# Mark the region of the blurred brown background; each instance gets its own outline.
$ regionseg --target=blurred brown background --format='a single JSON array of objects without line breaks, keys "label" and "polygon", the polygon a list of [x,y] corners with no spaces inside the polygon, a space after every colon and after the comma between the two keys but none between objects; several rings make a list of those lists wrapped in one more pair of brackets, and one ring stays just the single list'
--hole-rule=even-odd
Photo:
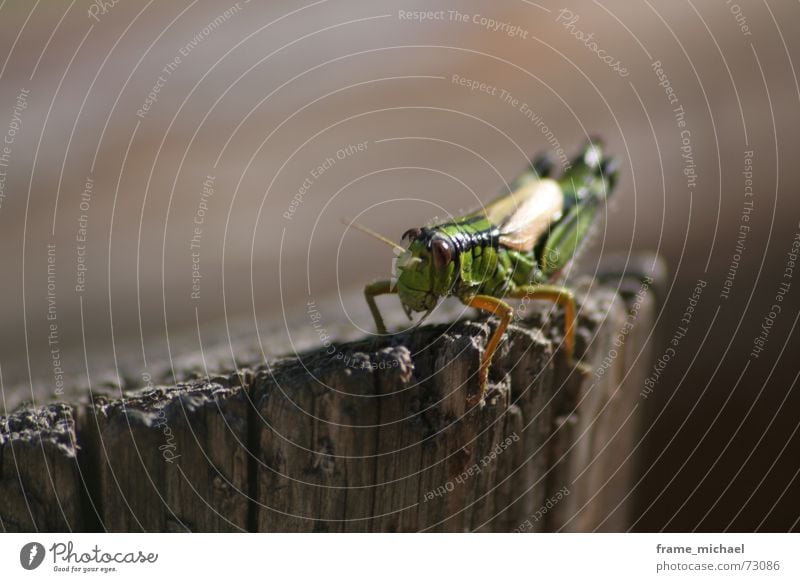
[{"label": "blurred brown background", "polygon": [[[343,228],[340,217],[353,217],[396,239],[407,228],[484,202],[524,167],[528,154],[562,147],[571,157],[588,135],[600,136],[620,163],[621,182],[605,225],[594,242],[593,254],[649,250],[663,254],[671,274],[654,341],[663,355],[699,280],[707,282],[686,332],[643,405],[642,479],[630,488],[638,501],[638,530],[797,530],[800,507],[796,326],[800,283],[785,270],[799,220],[800,91],[794,64],[800,61],[800,5],[794,2],[527,2],[253,2],[78,2],[3,2],[0,14],[0,189],[0,240],[3,262],[0,351],[5,404],[57,397],[62,367],[66,383],[85,382],[88,371],[122,368],[135,377],[159,361],[222,342],[228,332],[260,339],[267,356],[320,342],[314,332],[292,323],[292,338],[283,321],[302,322],[308,300],[320,304],[331,329],[340,329],[364,282],[389,273],[391,251]],[[749,356],[782,282],[790,283],[759,358]],[[745,197],[745,156],[752,151],[752,197]],[[354,322],[368,331],[372,323],[359,312]],[[471,91],[461,78],[486,84]],[[410,13],[434,11],[423,21]]]}]

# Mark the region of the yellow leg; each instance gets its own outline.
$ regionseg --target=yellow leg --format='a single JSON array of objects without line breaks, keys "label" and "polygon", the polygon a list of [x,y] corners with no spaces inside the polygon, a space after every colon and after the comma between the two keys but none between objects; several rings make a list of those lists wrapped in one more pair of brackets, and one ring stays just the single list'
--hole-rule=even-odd
[{"label": "yellow leg", "polygon": [[565,330],[564,333],[564,345],[567,358],[570,363],[573,362],[575,342],[576,305],[574,295],[570,290],[564,287],[549,285],[527,285],[519,288],[508,296],[519,299],[525,298],[549,300],[564,307]]},{"label": "yellow leg", "polygon": [[385,334],[387,331],[382,317],[375,301],[375,297],[379,295],[388,294],[397,292],[396,288],[392,288],[391,281],[385,280],[376,281],[367,285],[364,290],[365,297],[370,310],[375,322],[378,334]]},{"label": "yellow leg", "polygon": [[502,300],[495,297],[484,295],[478,295],[464,300],[465,304],[471,307],[483,310],[493,314],[500,318],[500,323],[490,339],[482,358],[479,369],[479,375],[480,391],[476,401],[479,402],[484,396],[488,383],[488,373],[494,354],[505,331],[513,315],[513,309],[506,303]]}]

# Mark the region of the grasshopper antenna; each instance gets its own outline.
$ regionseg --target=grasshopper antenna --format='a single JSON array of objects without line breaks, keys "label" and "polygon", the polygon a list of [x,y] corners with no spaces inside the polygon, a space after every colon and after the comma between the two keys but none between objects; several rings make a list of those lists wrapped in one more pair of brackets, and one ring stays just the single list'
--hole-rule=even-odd
[{"label": "grasshopper antenna", "polygon": [[407,250],[400,245],[365,226],[355,222],[353,220],[342,218],[341,222],[349,227],[353,227],[393,247],[401,252],[405,252]]}]

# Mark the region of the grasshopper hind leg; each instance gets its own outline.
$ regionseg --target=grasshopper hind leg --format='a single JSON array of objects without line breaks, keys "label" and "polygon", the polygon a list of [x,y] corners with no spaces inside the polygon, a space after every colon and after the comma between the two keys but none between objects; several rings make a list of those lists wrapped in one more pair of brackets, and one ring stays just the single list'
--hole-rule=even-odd
[{"label": "grasshopper hind leg", "polygon": [[575,365],[574,355],[575,351],[576,319],[577,310],[574,294],[571,290],[565,287],[554,285],[523,285],[510,294],[509,297],[520,299],[538,299],[547,300],[562,306],[564,310],[564,347],[569,365]]},{"label": "grasshopper hind leg", "polygon": [[[575,361],[576,316],[577,312],[575,297],[573,293],[569,288],[553,285],[523,285],[506,296],[517,300],[526,298],[547,300],[562,306],[564,310],[564,339],[563,343],[565,354],[570,365],[579,366]],[[513,316],[513,308],[500,298],[484,295],[479,295],[463,300],[466,305],[494,314],[500,318],[497,328],[489,340],[480,364],[479,372],[480,390],[475,402],[479,402],[485,394],[488,383],[488,373],[492,363],[493,357],[504,334]]]},{"label": "grasshopper hind leg", "polygon": [[552,173],[555,165],[551,156],[547,154],[541,154],[531,160],[531,166],[534,170],[539,178],[548,178]]}]

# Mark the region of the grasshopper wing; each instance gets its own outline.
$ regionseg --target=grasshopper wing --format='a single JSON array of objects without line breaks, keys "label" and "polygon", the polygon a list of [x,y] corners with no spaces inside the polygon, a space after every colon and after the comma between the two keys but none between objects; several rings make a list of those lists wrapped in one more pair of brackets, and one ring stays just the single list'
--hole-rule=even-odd
[{"label": "grasshopper wing", "polygon": [[529,182],[513,192],[497,199],[478,211],[474,212],[472,216],[484,215],[493,224],[500,228],[500,244],[519,251],[531,251],[539,240],[562,214],[564,203],[564,196],[558,183],[548,178]]}]

